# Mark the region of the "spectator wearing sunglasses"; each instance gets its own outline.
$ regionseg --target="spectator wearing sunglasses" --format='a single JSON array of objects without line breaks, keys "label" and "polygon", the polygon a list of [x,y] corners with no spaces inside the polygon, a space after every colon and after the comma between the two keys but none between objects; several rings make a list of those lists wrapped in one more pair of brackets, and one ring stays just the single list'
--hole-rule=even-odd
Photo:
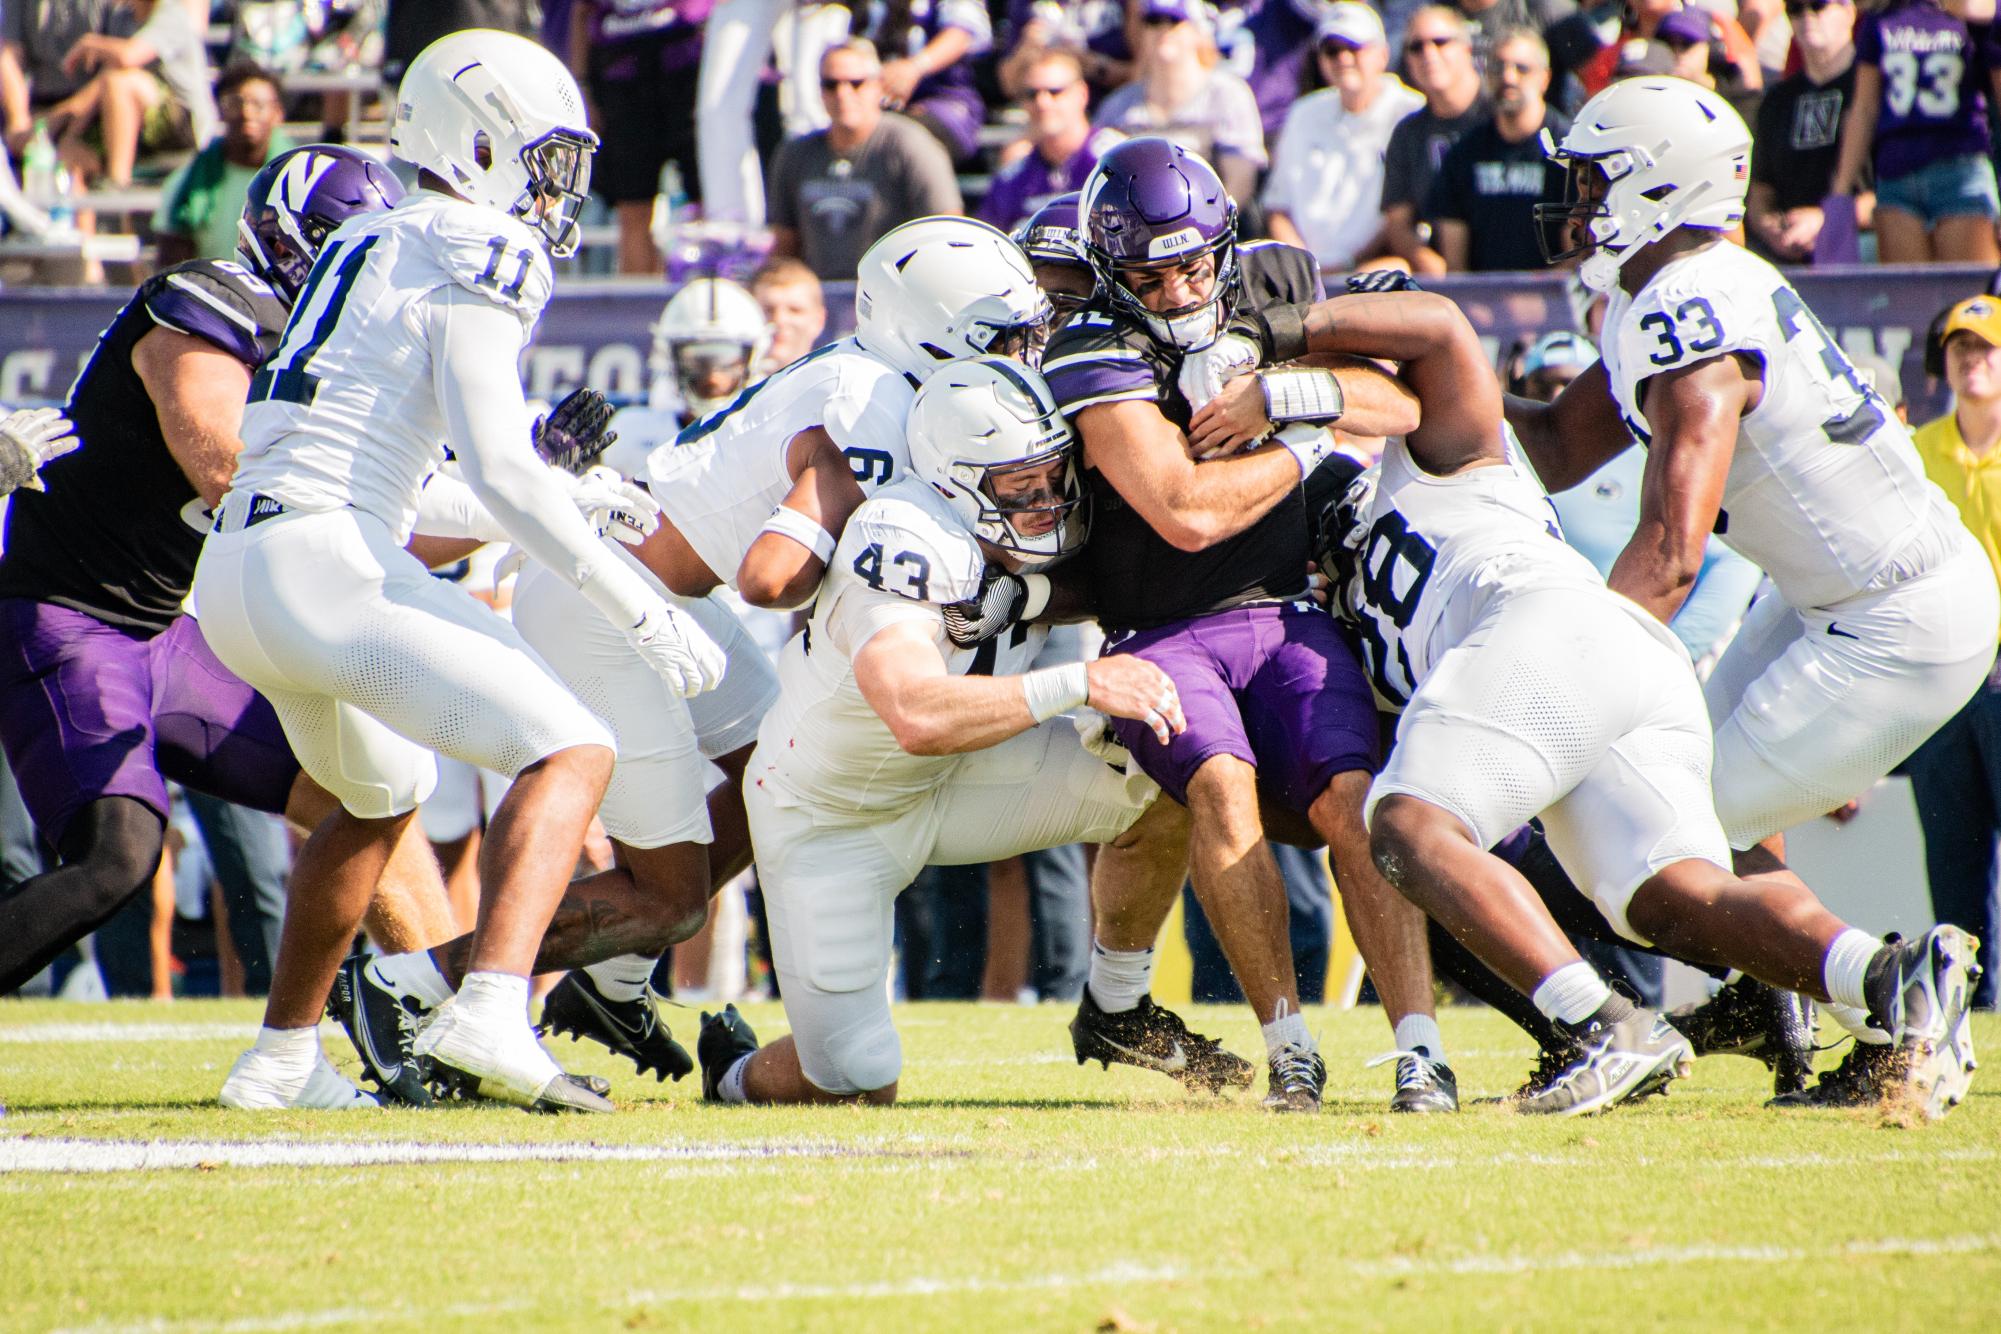
[{"label": "spectator wearing sunglasses", "polygon": [[1258,177],[1268,162],[1257,102],[1248,84],[1237,75],[1219,67],[1212,17],[1204,0],[1141,0],[1138,36],[1139,78],[1105,98],[1094,119],[1095,123],[1130,136],[1159,135],[1206,159],[1216,170],[1232,198],[1243,201],[1254,199]]},{"label": "spectator wearing sunglasses", "polygon": [[820,63],[822,98],[831,121],[828,128],[789,140],[780,150],[773,165],[768,196],[774,255],[799,257],[823,280],[852,281],[863,253],[879,237],[901,223],[930,214],[960,214],[964,208],[949,155],[936,138],[910,118],[883,110],[882,66],[871,42],[852,37],[828,49]]},{"label": "spectator wearing sunglasses", "polygon": [[1127,6],[1123,0],[1008,0],[1002,33],[1006,52],[996,72],[1002,90],[1009,98],[1020,98],[1032,65],[1046,52],[1060,50],[1077,55],[1094,101],[1131,80],[1136,70],[1126,24]]},{"label": "spectator wearing sunglasses", "polygon": [[1952,261],[1994,264],[2001,259],[1993,227],[2001,208],[1991,161],[1985,88],[1993,80],[1985,40],[1977,41],[1966,23],[1931,0],[1894,0],[1886,9],[1864,16],[1856,28],[1855,83],[1844,126],[1833,192],[1842,195],[1861,195],[1867,169],[1873,162],[1876,186],[1875,224],[1881,261],[1888,263]]},{"label": "spectator wearing sunglasses", "polygon": [[1054,197],[1080,189],[1102,152],[1120,137],[1115,130],[1093,130],[1087,113],[1089,90],[1079,59],[1068,51],[1050,50],[1025,71],[1020,100],[1027,114],[1026,151],[997,171],[978,212],[978,217],[1008,232]]},{"label": "spectator wearing sunglasses", "polygon": [[1344,0],[1329,7],[1316,28],[1316,61],[1327,86],[1298,100],[1286,117],[1263,196],[1269,230],[1274,239],[1311,251],[1323,269],[1342,271],[1385,251],[1380,220],[1385,151],[1395,125],[1424,105],[1424,99],[1387,73],[1389,54],[1382,21],[1370,5]]},{"label": "spectator wearing sunglasses", "polygon": [[1429,208],[1435,246],[1451,272],[1484,272],[1533,269],[1543,263],[1533,215],[1536,203],[1562,198],[1562,174],[1545,156],[1540,136],[1544,131],[1557,140],[1570,130],[1570,120],[1546,104],[1550,75],[1547,49],[1538,34],[1525,28],[1499,33],[1489,60],[1488,87],[1494,114],[1465,132],[1446,155],[1434,185]]},{"label": "spectator wearing sunglasses", "polygon": [[1445,261],[1432,246],[1426,212],[1433,184],[1448,151],[1467,131],[1490,117],[1492,109],[1484,95],[1481,77],[1473,59],[1468,26],[1459,11],[1444,5],[1430,5],[1411,15],[1403,47],[1405,77],[1425,99],[1425,105],[1395,125],[1386,148],[1382,197],[1384,238],[1393,253],[1422,275],[1446,272]]},{"label": "spectator wearing sunglasses", "polygon": [[[1788,0],[1786,10],[1800,55],[1800,69],[1769,88],[1756,116],[1747,220],[1751,246],[1777,264],[1810,263],[1825,220],[1823,200],[1829,195],[1838,161],[1840,129],[1855,88],[1855,10],[1852,0]],[[1858,219],[1867,223],[1866,206]]]}]

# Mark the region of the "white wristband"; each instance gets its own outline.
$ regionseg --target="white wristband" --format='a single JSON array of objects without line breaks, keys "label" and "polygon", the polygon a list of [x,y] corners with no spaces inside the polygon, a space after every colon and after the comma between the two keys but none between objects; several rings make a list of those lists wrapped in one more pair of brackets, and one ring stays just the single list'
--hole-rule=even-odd
[{"label": "white wristband", "polygon": [[1025,586],[1025,599],[1018,619],[1023,622],[1033,621],[1048,605],[1052,591],[1052,584],[1049,576],[1030,573],[1019,576]]},{"label": "white wristband", "polygon": [[1315,368],[1288,367],[1258,372],[1269,421],[1280,424],[1296,421],[1330,422],[1338,420],[1344,413],[1345,399],[1339,382],[1333,371]]},{"label": "white wristband", "polygon": [[836,539],[815,521],[794,509],[780,503],[766,520],[760,531],[782,535],[806,547],[824,564],[829,562],[836,548]]},{"label": "white wristband", "polygon": [[1021,677],[1024,696],[1034,720],[1038,723],[1086,704],[1089,698],[1089,681],[1087,664],[1079,662],[1030,672]]}]

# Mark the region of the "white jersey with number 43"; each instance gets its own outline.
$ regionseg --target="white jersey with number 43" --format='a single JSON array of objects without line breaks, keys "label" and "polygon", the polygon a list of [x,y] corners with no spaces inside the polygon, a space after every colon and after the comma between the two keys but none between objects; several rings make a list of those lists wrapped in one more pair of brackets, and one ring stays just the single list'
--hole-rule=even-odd
[{"label": "white jersey with number 43", "polygon": [[906,422],[915,391],[902,374],[870,354],[851,338],[831,343],[742,390],[729,404],[683,429],[676,440],[652,451],[644,479],[671,523],[717,577],[734,589],[739,565],[769,516],[794,485],[786,460],[791,440],[802,431],[821,426],[843,453],[857,482],[869,493],[908,473]]},{"label": "white jersey with number 43", "polygon": [[1774,266],[1734,244],[1718,243],[1668,263],[1634,296],[1615,290],[1606,315],[1605,364],[1620,412],[1643,444],[1653,435],[1641,406],[1645,383],[1657,374],[1728,353],[1739,353],[1762,367],[1763,393],[1757,408],[1744,416],[1725,488],[1718,531],[1729,544],[1764,569],[1790,606],[1830,606],[1866,588],[1890,563],[1921,539],[1960,523],[1939,490],[1927,479],[1907,431],[1888,404],[1862,380],[1840,346]]},{"label": "white jersey with number 43", "polygon": [[500,211],[420,190],[390,210],[349,219],[327,239],[295,306],[281,346],[254,377],[242,423],[244,446],[233,485],[312,512],[352,507],[383,520],[401,541],[411,533],[421,481],[443,463],[447,430],[434,377],[434,306],[426,297],[442,288],[461,287],[514,313],[530,336],[553,289],[549,258],[536,231]]},{"label": "white jersey with number 43", "polygon": [[931,486],[909,476],[864,501],[845,528],[808,627],[788,644],[779,660],[780,698],[763,719],[754,771],[783,805],[806,805],[831,816],[870,822],[912,809],[935,791],[962,757],[918,756],[904,751],[861,693],[853,672],[853,656],[875,634],[895,624],[913,623],[937,646],[951,675],[1014,675],[1027,670],[1047,636],[1045,627],[1017,625],[973,649],[956,648],[946,636],[941,605],[977,596],[986,562],[978,541]]}]

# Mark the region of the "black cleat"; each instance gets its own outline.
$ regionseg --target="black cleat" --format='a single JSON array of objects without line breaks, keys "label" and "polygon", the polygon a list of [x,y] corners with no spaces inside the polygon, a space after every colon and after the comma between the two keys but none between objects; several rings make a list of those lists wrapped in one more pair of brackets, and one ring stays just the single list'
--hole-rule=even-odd
[{"label": "black cleat", "polygon": [[702,1072],[704,1101],[720,1102],[719,1086],[723,1078],[738,1060],[758,1050],[759,1043],[750,1025],[740,1015],[731,1003],[718,1014],[702,1013],[697,1045],[697,1053]]},{"label": "black cleat", "polygon": [[569,972],[546,996],[536,1032],[543,1036],[567,1034],[574,1039],[591,1039],[634,1061],[639,1073],[655,1072],[657,1083],[671,1078],[677,1081],[694,1070],[694,1060],[683,1046],[674,1040],[666,1025],[660,1022],[650,993],[632,1001],[614,1001],[603,996],[587,973],[580,969]]},{"label": "black cleat", "polygon": [[1815,1019],[1812,1004],[1801,996],[1746,976],[1726,985],[1705,1002],[1672,1012],[1668,1018],[1686,1036],[1698,1057],[1717,1054],[1738,1055],[1760,1060],[1773,1071],[1775,1095],[1782,1096],[1804,1090],[1813,1065]]},{"label": "black cleat", "polygon": [[1078,1065],[1097,1058],[1104,1069],[1117,1062],[1163,1073],[1190,1088],[1219,1093],[1225,1087],[1247,1088],[1254,1080],[1255,1066],[1225,1049],[1215,1040],[1191,1031],[1177,1014],[1156,1004],[1145,994],[1131,1011],[1107,1012],[1098,1007],[1087,986],[1069,1028]]},{"label": "black cleat", "polygon": [[1268,1091],[1262,1103],[1269,1110],[1283,1113],[1319,1111],[1326,1078],[1324,1062],[1318,1052],[1306,1047],[1289,1046],[1270,1058],[1268,1074]]},{"label": "black cleat", "polygon": [[1395,1058],[1396,1090],[1389,1104],[1392,1113],[1427,1113],[1456,1112],[1459,1108],[1456,1077],[1450,1067],[1416,1050],[1391,1052],[1367,1063],[1371,1067]]},{"label": "black cleat", "polygon": [[1824,1072],[1812,1086],[1774,1097],[1766,1105],[1778,1108],[1853,1108],[1881,1103],[1893,1095],[1903,1083],[1903,1063],[1895,1045],[1866,1043],[1857,1040],[1835,1069]]},{"label": "black cleat", "polygon": [[368,970],[368,957],[358,953],[349,957],[337,972],[327,1006],[327,1014],[342,1025],[361,1060],[363,1072],[381,1090],[383,1102],[418,1107],[429,1107],[436,1101],[427,1085],[431,1074],[429,1062],[415,1055],[411,1047],[422,1010],[412,1001],[403,1000],[377,982]]},{"label": "black cleat", "polygon": [[1616,997],[1574,1030],[1578,1045],[1572,1059],[1552,1078],[1518,1096],[1516,1106],[1522,1113],[1569,1116],[1597,1112],[1622,1102],[1663,1091],[1670,1081],[1687,1073],[1694,1056],[1689,1041],[1661,1016]]}]

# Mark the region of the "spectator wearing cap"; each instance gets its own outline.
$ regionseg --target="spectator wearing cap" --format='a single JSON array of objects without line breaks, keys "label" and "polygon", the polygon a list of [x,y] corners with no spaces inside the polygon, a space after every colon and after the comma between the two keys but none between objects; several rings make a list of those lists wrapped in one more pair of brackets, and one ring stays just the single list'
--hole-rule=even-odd
[{"label": "spectator wearing cap", "polygon": [[964,212],[950,157],[938,139],[909,118],[883,110],[882,66],[871,42],[852,37],[828,49],[820,61],[822,96],[830,118],[829,128],[794,138],[782,146],[773,164],[768,196],[774,255],[800,257],[822,281],[851,281],[868,246],[893,227],[917,217]]},{"label": "spectator wearing cap", "polygon": [[1136,71],[1126,23],[1127,7],[1121,0],[1009,0],[1003,31],[1006,53],[996,69],[1001,90],[1011,98],[1020,98],[1031,67],[1047,51],[1067,51],[1077,56],[1094,100],[1129,82]]},{"label": "spectator wearing cap", "polygon": [[1445,262],[1432,247],[1426,211],[1434,181],[1448,151],[1461,136],[1492,114],[1472,55],[1468,28],[1460,12],[1445,5],[1428,5],[1411,16],[1404,41],[1404,70],[1426,103],[1395,126],[1385,149],[1383,196],[1383,233],[1390,250],[1419,274],[1445,273]]},{"label": "spectator wearing cap", "polygon": [[1346,270],[1384,251],[1381,216],[1385,152],[1395,125],[1424,105],[1424,99],[1387,73],[1388,49],[1382,22],[1373,8],[1355,0],[1330,5],[1316,28],[1316,59],[1327,86],[1300,99],[1286,116],[1262,196],[1272,237],[1311,251],[1324,270]]},{"label": "spectator wearing cap", "polygon": [[1329,7],[1325,0],[1244,0],[1237,4],[1218,7],[1219,41],[1227,55],[1229,67],[1249,84],[1256,100],[1266,144],[1273,144],[1290,110],[1301,94],[1315,42],[1318,21]]},{"label": "spectator wearing cap", "polygon": [[[1831,192],[1838,160],[1840,128],[1855,87],[1854,5],[1851,0],[1788,0],[1786,7],[1801,60],[1800,68],[1768,89],[1757,113],[1746,226],[1753,248],[1778,263],[1810,263],[1825,220],[1823,202]],[[1866,225],[1873,194],[1864,195],[1858,221]]]},{"label": "spectator wearing cap", "polygon": [[1627,0],[1620,35],[1579,66],[1576,72],[1586,94],[1592,96],[1614,80],[1629,43],[1640,38],[1660,40],[1659,29],[1668,16],[1686,11],[1692,19],[1677,20],[1673,29],[1679,34],[1670,48],[1703,34],[1720,52],[1720,61],[1711,61],[1724,67],[1716,85],[1733,101],[1753,94],[1763,88],[1763,74],[1754,43],[1737,20],[1710,9],[1684,5],[1681,0]]},{"label": "spectator wearing cap", "polygon": [[1436,178],[1428,206],[1434,245],[1450,272],[1485,272],[1533,269],[1543,263],[1533,214],[1536,203],[1561,197],[1563,177],[1543,151],[1540,136],[1545,129],[1558,140],[1569,130],[1569,118],[1548,107],[1545,98],[1550,76],[1547,49],[1535,31],[1520,28],[1499,34],[1487,70],[1493,114],[1466,131],[1448,152]]},{"label": "spectator wearing cap", "polygon": [[1027,69],[1020,98],[1027,115],[1026,151],[996,172],[977,216],[1007,232],[1054,197],[1079,189],[1103,152],[1120,137],[1115,130],[1093,130],[1088,114],[1089,91],[1078,57],[1067,51],[1049,50]]},{"label": "spectator wearing cap", "polygon": [[2001,212],[1990,148],[1985,87],[1992,81],[1985,41],[1977,41],[1965,21],[1944,10],[1935,0],[1894,0],[1887,8],[1863,16],[1856,30],[1855,82],[1844,125],[1832,192],[1845,196],[1859,195],[1873,162],[1876,197],[1874,219],[1880,258],[1884,263],[1974,262],[1992,265],[2001,261],[1994,225]]},{"label": "spectator wearing cap", "polygon": [[[1992,1009],[2001,968],[1995,946],[2001,930],[1996,900],[1996,841],[2001,832],[2001,663],[1961,712],[1946,723],[1906,761],[1926,846],[1926,861],[1934,914],[1938,921],[1960,926],[1980,936],[1984,973],[1973,1003]],[[1928,477],[1940,486],[2001,576],[2001,423],[2001,299],[1983,296],[1959,302],[1942,322],[1945,377],[1954,397],[1953,410],[1912,433]]]},{"label": "spectator wearing cap", "polygon": [[166,181],[161,205],[153,217],[160,266],[166,267],[199,257],[228,258],[235,254],[238,224],[250,180],[264,164],[294,146],[280,131],[284,109],[277,77],[257,66],[245,65],[225,70],[216,87],[222,131]]},{"label": "spectator wearing cap", "polygon": [[957,163],[971,163],[978,149],[978,133],[987,109],[974,81],[973,60],[991,50],[993,39],[991,20],[984,0],[894,0],[885,4],[850,3],[851,35],[872,40],[882,60],[881,80],[885,107],[904,113],[937,136]]},{"label": "spectator wearing cap", "polygon": [[678,165],[684,188],[693,200],[701,198],[696,135],[696,92],[704,25],[714,0],[570,0],[568,63],[591,100],[591,122],[602,143],[592,162],[592,189],[612,205],[618,232],[618,270],[626,274],[660,273],[664,264],[650,230],[663,169],[671,161]]},{"label": "spectator wearing cap", "polygon": [[1268,162],[1256,100],[1245,80],[1219,67],[1211,17],[1203,0],[1141,0],[1137,45],[1139,78],[1105,98],[1093,121],[1131,136],[1160,135],[1209,160],[1233,198],[1241,202],[1254,198],[1257,178]]}]

